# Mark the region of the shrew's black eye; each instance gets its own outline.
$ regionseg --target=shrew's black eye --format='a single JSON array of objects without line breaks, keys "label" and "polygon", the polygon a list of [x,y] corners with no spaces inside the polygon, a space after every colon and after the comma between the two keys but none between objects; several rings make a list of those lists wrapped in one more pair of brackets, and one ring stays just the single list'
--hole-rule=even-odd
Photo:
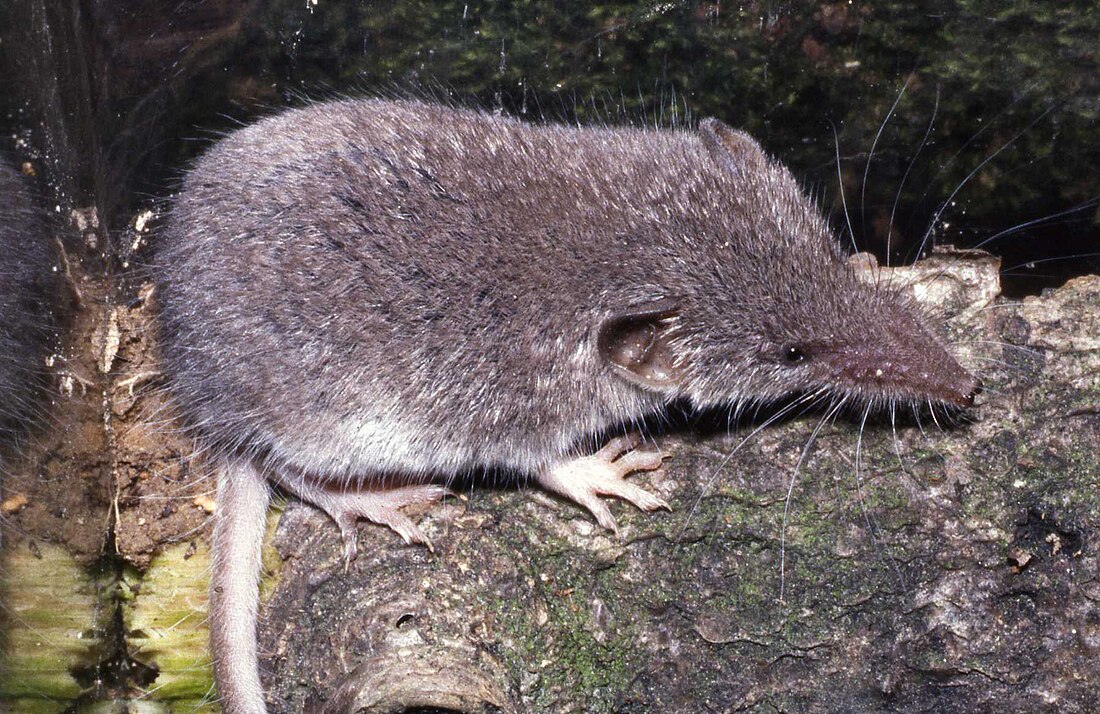
[{"label": "shrew's black eye", "polygon": [[789,364],[798,364],[808,359],[808,356],[803,349],[796,345],[790,345],[783,348],[782,352],[784,361]]}]

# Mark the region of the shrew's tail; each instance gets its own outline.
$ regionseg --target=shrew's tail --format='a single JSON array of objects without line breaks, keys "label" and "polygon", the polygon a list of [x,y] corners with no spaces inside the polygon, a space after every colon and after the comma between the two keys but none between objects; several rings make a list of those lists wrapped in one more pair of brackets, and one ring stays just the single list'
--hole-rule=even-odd
[{"label": "shrew's tail", "polygon": [[267,714],[259,674],[256,627],[259,597],[258,590],[261,572],[261,553],[270,493],[263,475],[250,460],[225,456],[218,471],[215,521],[212,547],[213,559],[209,602],[211,641],[215,681],[224,714]]}]

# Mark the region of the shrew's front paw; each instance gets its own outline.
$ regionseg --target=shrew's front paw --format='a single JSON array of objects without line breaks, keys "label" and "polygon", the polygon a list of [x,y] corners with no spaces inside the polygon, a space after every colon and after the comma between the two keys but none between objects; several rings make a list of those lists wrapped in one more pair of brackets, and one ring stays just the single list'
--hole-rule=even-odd
[{"label": "shrew's front paw", "polygon": [[625,480],[629,473],[658,469],[665,458],[659,451],[635,451],[639,439],[635,434],[615,438],[593,455],[578,458],[546,469],[537,475],[538,482],[546,489],[575,502],[589,510],[603,528],[618,533],[617,523],[601,496],[610,496],[624,500],[645,511],[653,511],[661,508],[672,510],[664,500]]}]

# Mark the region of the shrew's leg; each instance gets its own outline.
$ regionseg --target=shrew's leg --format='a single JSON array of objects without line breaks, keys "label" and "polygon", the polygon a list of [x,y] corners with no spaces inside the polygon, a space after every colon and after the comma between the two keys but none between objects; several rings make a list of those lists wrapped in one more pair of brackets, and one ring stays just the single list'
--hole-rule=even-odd
[{"label": "shrew's leg", "polygon": [[422,484],[398,486],[390,489],[350,488],[285,477],[276,477],[279,484],[302,500],[323,510],[334,520],[340,529],[344,542],[345,561],[350,562],[355,557],[357,546],[356,523],[359,518],[391,528],[409,544],[420,544],[432,549],[431,543],[416,524],[399,510],[409,506],[434,502],[451,493],[446,487],[433,484]]}]

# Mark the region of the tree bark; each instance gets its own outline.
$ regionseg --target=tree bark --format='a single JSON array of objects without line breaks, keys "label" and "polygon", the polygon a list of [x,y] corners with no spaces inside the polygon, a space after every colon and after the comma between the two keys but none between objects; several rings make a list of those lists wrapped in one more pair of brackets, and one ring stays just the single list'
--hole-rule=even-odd
[{"label": "tree bark", "polygon": [[[886,279],[906,281],[951,335],[964,362],[980,374],[988,389],[958,424],[909,419],[860,421],[859,414],[823,424],[821,411],[761,427],[766,415],[728,427],[725,413],[680,421],[655,438],[669,458],[660,470],[631,477],[672,503],[673,513],[644,514],[616,503],[621,539],[599,529],[584,510],[543,493],[479,485],[419,514],[435,550],[407,546],[385,529],[361,523],[358,558],[345,568],[339,531],[321,512],[293,500],[273,514],[259,631],[265,684],[273,712],[395,712],[423,709],[469,712],[975,712],[1087,712],[1095,701],[1100,624],[1097,560],[1090,540],[1100,517],[1100,276],[1083,277],[1042,296],[1011,303],[998,297],[997,262],[980,252],[942,251],[916,266],[882,271]],[[83,278],[84,294],[66,367],[55,367],[64,429],[39,439],[8,484],[6,522],[7,593],[40,593],[38,605],[20,605],[22,612],[59,612],[50,582],[83,582],[96,594],[64,606],[76,621],[30,622],[8,621],[7,663],[32,636],[59,646],[54,665],[35,661],[55,703],[91,698],[88,673],[126,662],[130,678],[117,685],[117,701],[142,700],[151,712],[185,707],[212,712],[204,614],[212,481],[181,432],[158,376],[154,325],[155,293],[139,279],[108,298]],[[10,666],[0,695],[24,703],[41,698],[42,685],[12,677]],[[121,622],[121,645],[113,646],[113,615]],[[81,627],[103,636],[81,640]]]}]

